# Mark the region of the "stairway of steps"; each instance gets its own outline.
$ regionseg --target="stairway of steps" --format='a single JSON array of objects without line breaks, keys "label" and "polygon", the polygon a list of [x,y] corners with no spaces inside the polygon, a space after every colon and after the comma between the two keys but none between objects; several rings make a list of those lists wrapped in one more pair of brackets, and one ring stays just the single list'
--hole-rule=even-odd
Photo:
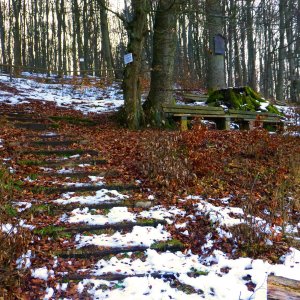
[{"label": "stairway of steps", "polygon": [[[157,260],[164,260],[164,256],[184,249],[184,245],[171,237],[167,230],[168,222],[156,211],[152,211],[156,203],[150,199],[135,200],[135,192],[140,192],[140,187],[136,182],[123,184],[120,172],[108,168],[106,159],[96,150],[88,148],[88,141],[82,142],[76,135],[72,136],[59,133],[54,122],[18,112],[6,116],[7,121],[17,128],[22,129],[23,137],[19,142],[20,150],[16,153],[18,170],[30,170],[31,173],[23,174],[23,188],[28,205],[22,202],[27,209],[23,209],[22,216],[28,224],[34,225],[30,257],[33,270],[28,282],[28,297],[38,291],[42,294],[52,293],[52,299],[60,299],[66,297],[74,297],[74,299],[88,299],[93,298],[89,292],[92,283],[86,280],[98,280],[98,292],[104,296],[112,290],[124,288],[123,282],[129,278],[162,278],[178,287],[177,277],[180,270],[153,269],[149,261],[149,255],[157,255]],[[138,265],[138,269],[117,269],[101,272],[101,260],[109,265],[109,260],[116,260],[116,265],[125,266],[128,261]],[[86,214],[91,217],[88,222],[85,218]],[[41,272],[45,280],[39,280]],[[106,183],[106,178],[110,178],[110,183]],[[79,284],[81,288],[73,288]]]}]

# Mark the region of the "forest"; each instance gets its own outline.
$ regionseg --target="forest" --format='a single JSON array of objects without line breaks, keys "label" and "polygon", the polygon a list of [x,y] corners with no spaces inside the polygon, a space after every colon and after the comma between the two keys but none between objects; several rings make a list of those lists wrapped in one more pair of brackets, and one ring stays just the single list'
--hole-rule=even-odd
[{"label": "forest", "polygon": [[62,299],[195,300],[267,300],[300,299],[300,4],[299,0],[0,0],[0,300]]},{"label": "forest", "polygon": [[[127,115],[134,114],[128,122],[131,127],[138,127],[143,120],[139,97],[141,84],[151,84],[145,113],[160,126],[158,101],[169,103],[175,83],[182,88],[196,89],[211,89],[238,86],[249,86],[268,99],[299,101],[300,29],[299,0],[247,0],[199,1],[195,0],[183,1],[127,1],[51,0],[47,1],[31,0],[2,0],[0,4],[0,36],[1,44],[0,61],[5,71],[6,65],[14,65],[13,72],[17,73],[22,70],[72,76],[81,75],[109,78],[124,78],[126,104],[125,108]],[[123,57],[127,53],[133,53],[134,62],[125,66]],[[221,53],[215,52],[214,43],[217,35],[221,40]],[[155,114],[150,111],[154,107]]]}]

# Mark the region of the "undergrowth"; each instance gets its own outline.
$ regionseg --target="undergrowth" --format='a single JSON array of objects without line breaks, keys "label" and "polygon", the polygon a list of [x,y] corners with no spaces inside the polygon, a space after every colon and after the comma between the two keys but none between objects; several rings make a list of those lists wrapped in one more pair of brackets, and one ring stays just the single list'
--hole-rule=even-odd
[{"label": "undergrowth", "polygon": [[165,193],[171,204],[170,190],[174,195],[183,196],[189,194],[201,195],[205,199],[219,199],[230,195],[232,205],[241,207],[244,211],[244,224],[233,228],[233,237],[239,248],[239,253],[253,257],[268,256],[275,261],[273,253],[274,248],[280,256],[279,245],[287,245],[290,241],[289,225],[296,224],[299,217],[299,206],[300,151],[299,138],[281,135],[270,135],[266,130],[260,129],[249,131],[226,132],[222,131],[210,131],[203,127],[199,126],[189,131],[183,132],[162,132],[145,143],[140,168],[142,174],[163,192]]},{"label": "undergrowth", "polygon": [[15,182],[9,172],[4,167],[0,167],[0,243],[0,298],[7,299],[14,299],[19,298],[19,287],[24,275],[24,270],[17,270],[15,261],[25,252],[29,242],[30,242],[30,233],[19,225],[18,212],[11,203],[16,192],[18,192],[18,183]]}]

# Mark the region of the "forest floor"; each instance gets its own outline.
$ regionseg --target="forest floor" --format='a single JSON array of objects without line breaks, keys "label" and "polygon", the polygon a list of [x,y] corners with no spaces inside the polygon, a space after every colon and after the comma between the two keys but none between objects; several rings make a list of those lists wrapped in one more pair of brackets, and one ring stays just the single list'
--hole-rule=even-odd
[{"label": "forest floor", "polygon": [[119,126],[115,120],[113,112],[123,104],[122,95],[117,83],[109,85],[90,82],[83,84],[75,80],[61,84],[50,83],[39,77],[8,80],[7,76],[0,76],[0,156],[2,163],[0,170],[0,269],[0,297],[15,299],[253,299],[267,299],[269,274],[300,280],[300,144],[296,126],[286,132],[273,134],[261,129],[250,131],[215,131],[196,124],[191,131],[146,129],[139,131],[130,131]]}]

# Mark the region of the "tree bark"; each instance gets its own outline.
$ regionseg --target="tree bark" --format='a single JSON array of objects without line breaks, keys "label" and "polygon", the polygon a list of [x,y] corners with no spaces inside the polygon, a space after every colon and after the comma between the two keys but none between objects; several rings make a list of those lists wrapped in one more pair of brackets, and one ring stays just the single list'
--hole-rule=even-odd
[{"label": "tree bark", "polygon": [[104,63],[102,65],[106,70],[107,71],[105,75],[107,75],[111,78],[115,77],[114,76],[114,65],[111,47],[109,32],[108,23],[107,12],[105,8],[104,8],[106,5],[105,0],[98,0],[100,7],[100,16],[101,38],[101,44],[102,58]]},{"label": "tree bark", "polygon": [[277,78],[276,91],[276,98],[281,101],[283,100],[284,94],[283,89],[284,85],[284,81],[285,55],[284,41],[285,39],[285,13],[286,1],[284,0],[280,0],[279,5],[279,45],[278,66]]},{"label": "tree bark", "polygon": [[21,70],[20,69],[21,63],[22,65],[21,58],[21,46],[20,27],[20,19],[19,21],[20,16],[21,4],[21,0],[13,0],[12,2],[14,18],[14,29],[13,33],[14,39],[14,63],[16,66],[15,71],[15,75],[18,76]]},{"label": "tree bark", "polygon": [[156,11],[154,28],[153,45],[153,57],[151,73],[151,85],[149,94],[144,106],[144,109],[147,121],[154,126],[160,126],[164,125],[164,118],[162,112],[162,104],[172,102],[173,93],[175,52],[176,48],[176,26],[179,9],[182,1],[166,0],[160,0]]},{"label": "tree bark", "polygon": [[248,55],[248,84],[253,90],[257,90],[256,66],[256,59],[255,44],[254,40],[253,23],[253,0],[246,0],[246,6],[247,12],[246,10],[247,29],[247,33]]},{"label": "tree bark", "polygon": [[127,25],[128,37],[128,41],[127,52],[133,54],[133,62],[126,65],[124,73],[123,84],[123,88],[125,103],[124,107],[125,117],[125,121],[129,129],[139,129],[144,120],[143,110],[141,104],[141,89],[140,78],[142,54],[146,29],[147,15],[146,11],[147,7],[147,0],[132,0],[133,18]]},{"label": "tree bark", "polygon": [[4,24],[4,14],[3,12],[2,5],[0,2],[0,34],[1,46],[2,62],[5,66],[7,63],[6,55],[5,38],[6,34]]}]

